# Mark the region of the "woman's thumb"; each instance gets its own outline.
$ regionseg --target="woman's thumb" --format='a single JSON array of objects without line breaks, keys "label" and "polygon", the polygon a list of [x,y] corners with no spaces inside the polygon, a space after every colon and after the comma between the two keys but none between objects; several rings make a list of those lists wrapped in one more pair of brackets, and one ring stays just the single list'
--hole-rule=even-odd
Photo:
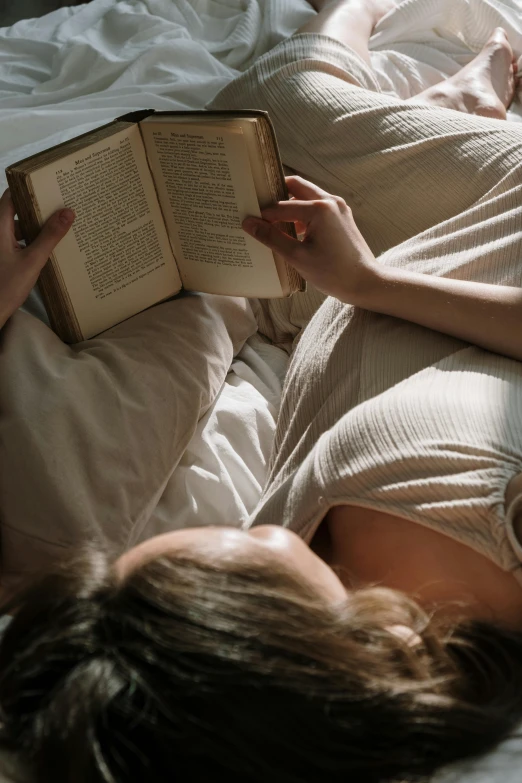
[{"label": "woman's thumb", "polygon": [[64,237],[68,232],[75,218],[74,212],[70,209],[63,209],[53,215],[49,219],[45,224],[37,237],[28,248],[28,254],[35,260],[42,261],[42,266],[54,250],[57,245]]}]

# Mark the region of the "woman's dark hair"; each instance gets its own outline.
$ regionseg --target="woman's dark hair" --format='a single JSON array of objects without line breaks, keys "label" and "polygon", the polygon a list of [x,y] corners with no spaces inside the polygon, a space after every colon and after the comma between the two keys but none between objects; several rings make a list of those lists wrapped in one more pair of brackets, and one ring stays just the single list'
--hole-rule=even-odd
[{"label": "woman's dark hair", "polygon": [[[343,605],[331,606],[285,571],[249,563],[231,563],[220,567],[182,553],[148,562],[122,580],[104,555],[91,551],[23,591],[3,608],[14,616],[0,644],[0,713],[3,740],[28,759],[38,783],[185,783],[332,783],[424,780],[442,765],[488,751],[512,731],[522,716],[522,635],[477,621],[448,630],[427,618],[414,602],[391,590],[371,588],[353,592]],[[396,622],[414,628],[423,642],[413,647],[388,630]]]}]

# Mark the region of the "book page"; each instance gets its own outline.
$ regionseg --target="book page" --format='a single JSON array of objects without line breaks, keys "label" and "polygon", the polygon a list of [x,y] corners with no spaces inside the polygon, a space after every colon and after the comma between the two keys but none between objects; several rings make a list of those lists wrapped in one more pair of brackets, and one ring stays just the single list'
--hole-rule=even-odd
[{"label": "book page", "polygon": [[76,211],[76,219],[69,233],[56,249],[54,256],[84,337],[91,336],[180,291],[181,285],[148,166],[138,125],[134,125],[86,148],[45,166],[30,175],[31,183],[43,222],[58,208],[66,206]]},{"label": "book page", "polygon": [[210,126],[206,124],[176,124],[172,117],[157,121],[153,116],[140,124],[149,162],[155,181],[159,199],[183,283],[187,289],[241,296],[275,297],[283,294],[272,252],[244,232],[241,225],[246,216],[260,213],[246,142],[241,127]]}]

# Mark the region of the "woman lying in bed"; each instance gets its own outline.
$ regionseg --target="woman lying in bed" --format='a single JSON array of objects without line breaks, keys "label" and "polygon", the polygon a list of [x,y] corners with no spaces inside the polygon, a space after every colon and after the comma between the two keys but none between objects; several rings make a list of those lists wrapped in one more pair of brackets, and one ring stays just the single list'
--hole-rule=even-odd
[{"label": "woman lying in bed", "polygon": [[[322,183],[324,188],[295,176],[287,181],[294,197],[245,222],[245,229],[284,255],[316,287],[305,298],[270,304],[273,333],[291,333],[303,312],[317,310],[294,352],[285,387],[267,485],[258,507],[246,529],[209,527],[178,531],[148,540],[114,560],[93,548],[6,603],[3,612],[15,615],[0,646],[0,707],[6,739],[33,762],[37,780],[46,781],[242,781],[419,781],[444,764],[489,750],[522,719],[522,547],[518,541],[522,466],[522,349],[520,344],[522,265],[522,134],[504,122],[401,101],[375,92],[368,60],[353,47],[350,5],[338,5],[343,18],[322,37],[321,23],[332,24],[331,7],[317,16],[318,33],[305,32],[283,43],[217,97],[216,106],[254,105],[271,110],[288,164]],[[12,207],[6,196],[0,205],[3,321],[23,299],[52,247],[68,228],[56,216],[31,249],[19,250],[14,236]],[[496,90],[513,94],[512,56],[505,40],[496,40],[477,63],[504,58]],[[294,221],[305,237],[298,243],[276,228],[278,220]],[[367,18],[366,37],[382,9],[356,6],[356,21]],[[343,197],[365,224],[364,240]]]}]

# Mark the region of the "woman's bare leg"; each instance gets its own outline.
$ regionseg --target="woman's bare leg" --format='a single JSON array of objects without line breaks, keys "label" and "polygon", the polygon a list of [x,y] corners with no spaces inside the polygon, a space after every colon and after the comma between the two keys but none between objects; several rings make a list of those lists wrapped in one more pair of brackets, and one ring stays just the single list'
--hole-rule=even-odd
[{"label": "woman's bare leg", "polygon": [[[413,102],[499,119],[505,119],[507,110],[515,95],[517,67],[512,50],[504,30],[497,28],[477,57],[454,76],[435,85],[409,100]],[[369,41],[374,28],[381,18],[396,6],[395,0],[310,0],[318,15],[302,26],[296,33],[317,33],[326,35],[350,47],[371,67]]]},{"label": "woman's bare leg", "polygon": [[311,4],[317,12],[317,16],[305,23],[296,33],[319,33],[330,37],[348,46],[358,54],[371,66],[368,44],[374,28],[380,19],[396,6],[395,0],[310,0]]}]

